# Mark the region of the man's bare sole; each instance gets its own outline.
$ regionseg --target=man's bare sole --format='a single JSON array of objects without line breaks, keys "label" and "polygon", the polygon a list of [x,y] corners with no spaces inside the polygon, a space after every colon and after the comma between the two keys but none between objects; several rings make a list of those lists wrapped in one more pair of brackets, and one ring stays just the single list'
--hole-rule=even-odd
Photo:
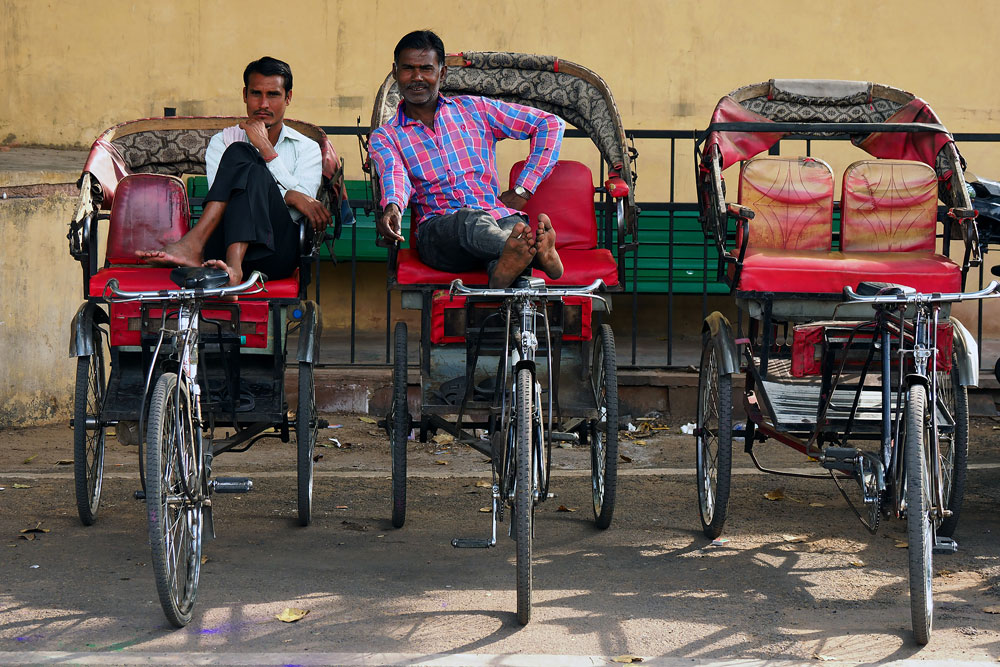
[{"label": "man's bare sole", "polygon": [[184,246],[178,243],[172,243],[159,250],[137,250],[136,255],[146,263],[154,266],[169,267],[176,267],[180,266],[193,267],[202,266],[203,262],[200,255],[196,256],[188,251]]},{"label": "man's bare sole", "polygon": [[538,215],[538,229],[536,237],[536,253],[533,265],[544,271],[549,278],[558,280],[563,274],[564,268],[555,246],[556,234],[549,217],[543,213]]},{"label": "man's bare sole", "polygon": [[489,281],[489,286],[493,288],[502,288],[510,286],[514,281],[534,260],[536,253],[535,242],[529,226],[519,222],[514,225]]}]

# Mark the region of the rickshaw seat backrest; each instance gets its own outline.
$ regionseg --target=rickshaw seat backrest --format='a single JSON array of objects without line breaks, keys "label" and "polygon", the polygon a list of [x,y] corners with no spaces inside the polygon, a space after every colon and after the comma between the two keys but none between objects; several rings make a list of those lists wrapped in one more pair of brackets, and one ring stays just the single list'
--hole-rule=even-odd
[{"label": "rickshaw seat backrest", "polygon": [[[749,223],[748,248],[766,248],[790,250],[830,251],[832,242],[832,223],[834,180],[832,169],[826,162],[814,158],[761,156],[748,160],[740,171],[739,203],[754,211],[755,216]],[[737,242],[742,244],[742,233]]]},{"label": "rickshaw seat backrest", "polygon": [[[541,182],[525,206],[525,211],[533,223],[540,212],[548,215],[556,232],[556,246],[560,249],[576,249],[587,250],[595,248],[598,240],[594,198],[595,191],[592,172],[588,166],[580,162],[568,160],[559,160],[545,180]],[[510,171],[509,184],[512,189],[525,164],[523,160],[516,163]]]},{"label": "rickshaw seat backrest", "polygon": [[936,245],[938,186],[937,176],[933,168],[921,162],[902,160],[863,160],[851,164],[845,171],[842,188],[841,210],[842,214],[841,247],[842,251],[881,252],[934,252]]},{"label": "rickshaw seat backrest", "polygon": [[179,240],[189,229],[190,221],[187,194],[182,181],[177,177],[158,174],[131,174],[118,181],[110,216],[106,257],[110,264],[140,264],[140,259],[136,255],[137,250],[157,249]]}]

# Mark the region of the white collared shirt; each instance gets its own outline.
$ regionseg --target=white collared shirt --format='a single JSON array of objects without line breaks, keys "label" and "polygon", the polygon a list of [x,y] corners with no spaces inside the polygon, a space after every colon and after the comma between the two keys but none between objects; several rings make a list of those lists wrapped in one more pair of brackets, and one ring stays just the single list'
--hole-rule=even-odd
[{"label": "white collared shirt", "polygon": [[[274,147],[277,154],[276,158],[267,163],[267,167],[274,178],[283,199],[288,190],[294,190],[315,198],[321,184],[322,174],[322,160],[320,148],[317,142],[284,124]],[[214,135],[211,139],[206,150],[206,172],[209,188],[214,182],[222,156],[228,146],[237,141],[247,141],[247,134],[237,126],[232,126]],[[288,206],[289,212],[295,222],[304,215],[294,207]]]}]

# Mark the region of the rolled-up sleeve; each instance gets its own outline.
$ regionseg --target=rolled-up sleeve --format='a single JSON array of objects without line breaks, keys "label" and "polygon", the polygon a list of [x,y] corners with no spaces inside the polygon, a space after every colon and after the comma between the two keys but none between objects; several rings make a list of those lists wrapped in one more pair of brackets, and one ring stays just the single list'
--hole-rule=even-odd
[{"label": "rolled-up sleeve", "polygon": [[534,193],[538,186],[548,175],[558,160],[565,127],[565,122],[557,116],[532,107],[499,101],[487,98],[480,98],[492,130],[497,138],[530,139],[530,152],[516,184]]},{"label": "rolled-up sleeve", "polygon": [[396,204],[401,212],[406,208],[412,194],[412,187],[401,156],[391,140],[383,129],[379,128],[372,134],[369,144],[369,153],[375,165],[382,192],[380,206],[383,210],[390,204]]}]

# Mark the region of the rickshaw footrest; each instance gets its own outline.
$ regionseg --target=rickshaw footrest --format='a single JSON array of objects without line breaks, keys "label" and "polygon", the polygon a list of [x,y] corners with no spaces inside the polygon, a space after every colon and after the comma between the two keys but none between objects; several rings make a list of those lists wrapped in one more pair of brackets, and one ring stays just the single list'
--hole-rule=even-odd
[{"label": "rickshaw footrest", "polygon": [[452,546],[456,548],[488,548],[494,545],[491,539],[469,538],[456,538],[452,540]]},{"label": "rickshaw footrest", "polygon": [[241,477],[219,477],[212,481],[213,490],[217,493],[247,493],[251,491],[253,486],[252,482],[249,478]]},{"label": "rickshaw footrest", "polygon": [[952,554],[956,553],[958,549],[958,545],[956,541],[950,538],[941,536],[935,536],[935,541],[932,549],[932,553],[937,554]]}]

